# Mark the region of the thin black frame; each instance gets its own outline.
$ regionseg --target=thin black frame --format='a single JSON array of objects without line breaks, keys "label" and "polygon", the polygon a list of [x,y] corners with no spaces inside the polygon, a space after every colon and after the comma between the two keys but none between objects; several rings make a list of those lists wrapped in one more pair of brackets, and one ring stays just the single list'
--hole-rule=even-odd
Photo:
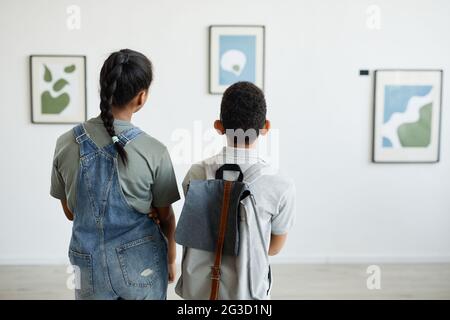
[{"label": "thin black frame", "polygon": [[[399,164],[432,164],[440,162],[441,144],[441,124],[442,120],[443,80],[443,69],[376,69],[374,71],[373,104],[373,111],[372,118],[373,116],[372,149],[372,163]],[[440,102],[439,109],[438,134],[437,157],[435,161],[375,161],[375,143],[376,111],[376,98],[377,76],[377,72],[385,72],[383,71],[398,72],[440,72]]]},{"label": "thin black frame", "polygon": [[215,28],[262,28],[263,34],[263,39],[262,66],[262,86],[261,90],[265,92],[265,65],[266,53],[265,55],[266,49],[266,29],[265,25],[209,25],[209,56],[208,65],[209,71],[208,84],[209,94],[216,95],[221,95],[224,93],[217,92],[213,92],[211,86],[212,77],[211,74],[211,68],[212,56],[211,52],[212,38],[212,29]]},{"label": "thin black frame", "polygon": [[33,80],[32,65],[32,61],[33,57],[46,57],[53,58],[58,57],[79,58],[83,58],[84,68],[84,90],[85,94],[84,109],[85,112],[83,122],[87,120],[87,76],[86,55],[56,55],[48,54],[50,55],[40,54],[35,55],[30,55],[29,58],[30,83],[30,99],[31,113],[30,111],[31,119],[31,123],[34,124],[77,124],[81,122],[47,122],[49,121],[42,122],[38,122],[34,120],[33,104]]}]

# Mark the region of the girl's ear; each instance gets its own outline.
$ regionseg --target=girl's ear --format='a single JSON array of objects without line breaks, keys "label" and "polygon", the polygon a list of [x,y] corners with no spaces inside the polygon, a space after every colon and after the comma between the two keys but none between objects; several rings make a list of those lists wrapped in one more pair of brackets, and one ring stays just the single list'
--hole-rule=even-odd
[{"label": "girl's ear", "polygon": [[148,91],[146,90],[141,90],[138,94],[137,100],[138,106],[143,106],[145,103],[147,99],[148,95]]},{"label": "girl's ear", "polygon": [[214,124],[214,128],[215,128],[219,135],[221,135],[225,134],[225,129],[222,122],[219,120],[215,120]]},{"label": "girl's ear", "polygon": [[134,99],[135,103],[135,107],[133,112],[137,112],[138,111],[142,108],[146,101],[148,96],[148,91],[146,90],[141,90],[136,96]]},{"label": "girl's ear", "polygon": [[264,136],[264,135],[268,135],[267,134],[271,128],[271,124],[269,120],[266,120],[265,123],[264,127],[260,130],[260,134]]}]

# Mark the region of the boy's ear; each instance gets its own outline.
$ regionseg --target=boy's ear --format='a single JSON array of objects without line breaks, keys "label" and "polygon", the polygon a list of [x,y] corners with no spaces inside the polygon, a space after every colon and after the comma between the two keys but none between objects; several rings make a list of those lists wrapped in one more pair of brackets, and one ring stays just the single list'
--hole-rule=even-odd
[{"label": "boy's ear", "polygon": [[215,120],[214,124],[214,128],[215,128],[219,135],[221,135],[225,134],[225,129],[222,122],[219,120]]},{"label": "boy's ear", "polygon": [[260,130],[260,134],[264,136],[264,135],[268,135],[267,134],[271,128],[271,124],[269,120],[266,120],[265,123],[264,127]]}]

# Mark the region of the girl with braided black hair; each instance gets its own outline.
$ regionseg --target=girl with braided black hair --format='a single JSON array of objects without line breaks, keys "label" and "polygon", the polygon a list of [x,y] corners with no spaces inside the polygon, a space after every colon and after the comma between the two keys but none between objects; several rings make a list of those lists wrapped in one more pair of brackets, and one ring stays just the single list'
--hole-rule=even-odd
[{"label": "girl with braided black hair", "polygon": [[[76,299],[166,299],[167,284],[175,279],[175,219],[171,204],[179,199],[176,180],[167,148],[161,143],[130,123],[132,115],[143,107],[147,99],[150,85],[153,79],[152,64],[143,54],[129,49],[124,49],[111,54],[104,63],[100,73],[100,115],[78,126],[61,136],[57,142],[52,173],[51,195],[61,200],[62,206],[67,218],[73,222],[72,236],[69,248],[69,257],[75,271]],[[157,213],[159,224],[149,217],[153,207]]]}]

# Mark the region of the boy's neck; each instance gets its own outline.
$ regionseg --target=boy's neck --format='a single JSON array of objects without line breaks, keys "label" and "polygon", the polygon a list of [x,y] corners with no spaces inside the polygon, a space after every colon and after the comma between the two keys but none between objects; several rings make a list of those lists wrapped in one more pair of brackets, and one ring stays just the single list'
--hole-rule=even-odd
[{"label": "boy's neck", "polygon": [[233,142],[229,142],[227,143],[227,147],[231,148],[244,149],[255,149],[257,146],[257,141],[256,139],[253,143],[249,144],[234,144]]}]

